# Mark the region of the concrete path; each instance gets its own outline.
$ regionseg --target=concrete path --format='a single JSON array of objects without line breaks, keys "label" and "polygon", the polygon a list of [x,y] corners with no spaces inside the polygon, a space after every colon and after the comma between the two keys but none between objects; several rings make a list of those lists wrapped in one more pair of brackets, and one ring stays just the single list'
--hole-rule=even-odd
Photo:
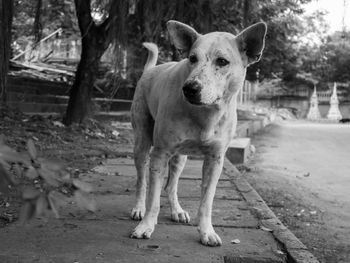
[{"label": "concrete path", "polygon": [[[120,158],[108,160],[88,173],[81,176],[81,179],[94,185],[94,194],[98,204],[98,211],[94,214],[79,210],[74,203],[64,206],[61,210],[61,219],[52,219],[47,223],[42,220],[35,220],[25,227],[21,227],[16,223],[0,230],[0,262],[55,262],[59,263],[112,262],[244,262],[248,263],[303,262],[317,262],[302,243],[287,229],[279,221],[258,195],[232,165],[226,159],[223,173],[219,182],[213,208],[213,222],[216,230],[223,240],[223,246],[214,248],[201,245],[196,227],[192,224],[186,225],[175,223],[170,220],[170,210],[164,191],[161,200],[161,211],[155,232],[150,240],[140,240],[128,238],[131,232],[138,222],[132,221],[128,216],[134,203],[136,172],[131,155],[131,145],[120,146]],[[179,197],[181,205],[189,212],[193,223],[199,206],[202,160],[189,160],[179,183]],[[241,243],[236,244],[232,243],[235,238]]]}]

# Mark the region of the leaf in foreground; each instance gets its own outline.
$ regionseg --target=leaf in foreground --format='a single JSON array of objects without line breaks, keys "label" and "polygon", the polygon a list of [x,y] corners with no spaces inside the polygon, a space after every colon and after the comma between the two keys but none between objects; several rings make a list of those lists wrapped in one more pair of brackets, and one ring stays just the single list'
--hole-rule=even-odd
[{"label": "leaf in foreground", "polygon": [[47,215],[48,211],[48,207],[49,207],[47,199],[45,195],[43,194],[41,194],[37,200],[36,203],[36,216],[41,216],[45,217]]},{"label": "leaf in foreground", "polygon": [[87,209],[88,211],[95,212],[96,210],[96,201],[92,198],[88,196],[88,195],[81,191],[78,190],[74,192],[74,196],[78,206],[81,208]]},{"label": "leaf in foreground", "polygon": [[39,176],[38,173],[35,168],[31,166],[31,168],[30,166],[26,172],[25,171],[25,176],[30,179],[34,179],[38,177]]},{"label": "leaf in foreground", "polygon": [[35,147],[34,143],[32,139],[28,139],[27,144],[27,145],[28,152],[30,156],[34,161],[37,157],[37,151]]},{"label": "leaf in foreground", "polygon": [[13,179],[11,174],[0,164],[0,192],[4,193],[8,193],[9,189],[9,185],[14,185],[15,183],[14,179]]},{"label": "leaf in foreground", "polygon": [[61,217],[59,215],[58,208],[57,210],[58,204],[63,200],[60,200],[60,197],[58,197],[56,192],[55,191],[51,191],[48,195],[48,200],[50,208],[54,214],[56,218],[57,218]]},{"label": "leaf in foreground", "polygon": [[36,209],[34,204],[30,201],[26,201],[21,208],[20,215],[20,222],[22,225],[26,223],[26,222],[30,220],[34,217]]},{"label": "leaf in foreground", "polygon": [[87,192],[88,193],[92,191],[92,186],[89,184],[85,182],[81,181],[77,179],[74,179],[73,181],[73,185],[80,190],[84,192]]},{"label": "leaf in foreground", "polygon": [[1,159],[9,163],[23,163],[27,165],[29,164],[27,160],[26,160],[17,152],[11,148],[6,145],[2,145],[4,144],[0,145],[0,159]]},{"label": "leaf in foreground", "polygon": [[38,198],[39,194],[40,196],[40,190],[39,192],[36,188],[29,186],[27,187],[25,187],[22,192],[22,198],[25,200],[32,200]]},{"label": "leaf in foreground", "polygon": [[42,167],[37,170],[40,176],[44,179],[46,183],[52,186],[57,187],[60,185],[60,178],[58,174],[50,170],[43,167]]}]

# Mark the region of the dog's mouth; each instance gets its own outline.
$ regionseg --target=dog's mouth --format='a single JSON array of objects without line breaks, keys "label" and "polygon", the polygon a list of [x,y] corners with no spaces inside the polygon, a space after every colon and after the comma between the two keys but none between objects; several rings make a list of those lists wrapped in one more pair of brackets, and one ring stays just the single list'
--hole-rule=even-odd
[{"label": "dog's mouth", "polygon": [[205,102],[201,101],[198,97],[189,97],[184,94],[183,95],[183,99],[192,105],[197,106],[214,106],[218,104],[221,100],[220,98],[216,98],[214,101],[210,102]]}]

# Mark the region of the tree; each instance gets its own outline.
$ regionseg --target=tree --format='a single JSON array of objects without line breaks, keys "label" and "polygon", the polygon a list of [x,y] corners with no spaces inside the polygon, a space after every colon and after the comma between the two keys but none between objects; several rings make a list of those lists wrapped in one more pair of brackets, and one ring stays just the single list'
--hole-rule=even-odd
[{"label": "tree", "polygon": [[[160,60],[163,61],[180,59],[175,50],[171,45],[166,30],[166,22],[172,18],[188,24],[192,26],[202,33],[206,33],[214,30],[227,31],[236,34],[247,26],[262,20],[268,23],[268,37],[263,60],[249,68],[247,77],[252,79],[256,78],[256,73],[259,69],[261,78],[268,78],[276,74],[284,79],[293,79],[303,63],[299,57],[301,47],[299,37],[305,35],[307,30],[302,19],[295,17],[304,13],[301,5],[312,0],[286,0],[283,5],[277,5],[275,0],[257,0],[254,5],[246,0],[219,0],[215,1],[203,0],[189,1],[185,0],[169,1],[148,0],[138,1],[122,1],[92,0],[98,11],[104,13],[107,18],[102,24],[96,24],[92,18],[90,1],[83,2],[76,0],[76,10],[82,37],[82,56],[78,68],[75,82],[71,90],[69,103],[66,114],[65,123],[68,125],[74,122],[82,122],[91,112],[91,101],[93,84],[100,58],[108,46],[112,43],[116,44],[116,51],[128,50],[128,64],[132,71],[135,71],[134,79],[138,79],[143,67],[145,53],[140,46],[143,41],[152,41],[160,46]],[[118,52],[115,57],[119,57]]]},{"label": "tree", "polygon": [[0,0],[0,97],[1,101],[0,103],[5,104],[7,97],[7,75],[9,64],[9,60],[11,52],[11,29],[13,13],[13,0]]},{"label": "tree", "polygon": [[119,44],[123,44],[123,35],[125,31],[119,29],[125,24],[124,15],[118,15],[127,13],[126,6],[126,1],[111,1],[110,5],[105,4],[106,11],[103,7],[97,11],[106,13],[104,20],[95,22],[92,17],[91,1],[81,0],[75,0],[75,4],[79,27],[81,34],[82,49],[80,61],[76,73],[73,85],[70,91],[70,95],[64,123],[67,125],[74,123],[82,123],[92,112],[92,98],[93,86],[96,79],[96,75],[101,57],[112,42],[112,40],[119,39]]},{"label": "tree", "polygon": [[72,34],[78,34],[79,30],[73,0],[38,0],[34,1],[14,0],[13,39],[17,39],[22,36],[29,37],[35,36],[38,33],[43,35],[47,35],[59,28],[63,28],[63,36],[68,36]]}]

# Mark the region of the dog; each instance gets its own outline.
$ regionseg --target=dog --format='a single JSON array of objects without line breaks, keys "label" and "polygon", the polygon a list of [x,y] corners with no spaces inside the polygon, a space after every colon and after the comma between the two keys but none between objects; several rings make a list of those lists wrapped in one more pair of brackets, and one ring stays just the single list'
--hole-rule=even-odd
[{"label": "dog", "polygon": [[[131,238],[150,238],[156,224],[160,208],[160,196],[165,172],[168,166],[168,175],[167,192],[171,210],[171,219],[177,222],[187,223],[191,220],[189,214],[180,206],[177,195],[177,189],[179,177],[184,167],[188,154],[200,153],[204,155],[201,190],[201,198],[198,213],[198,227],[201,243],[208,246],[219,246],[223,243],[212,226],[212,206],[217,183],[222,170],[226,150],[235,132],[237,121],[237,94],[243,85],[246,73],[246,68],[260,59],[264,48],[267,25],[262,22],[252,25],[236,36],[223,32],[214,32],[203,35],[197,33],[195,29],[185,24],[172,20],[167,22],[167,27],[171,40],[175,47],[183,53],[186,58],[178,62],[169,62],[156,66],[158,51],[157,45],[150,43],[143,43],[148,50],[148,58],[142,75],[137,85],[131,109],[132,124],[135,138],[134,151],[134,159],[137,172],[136,195],[136,204],[131,213],[131,218],[141,221],[131,233]],[[149,158],[149,189],[146,209],[146,166]]]}]

